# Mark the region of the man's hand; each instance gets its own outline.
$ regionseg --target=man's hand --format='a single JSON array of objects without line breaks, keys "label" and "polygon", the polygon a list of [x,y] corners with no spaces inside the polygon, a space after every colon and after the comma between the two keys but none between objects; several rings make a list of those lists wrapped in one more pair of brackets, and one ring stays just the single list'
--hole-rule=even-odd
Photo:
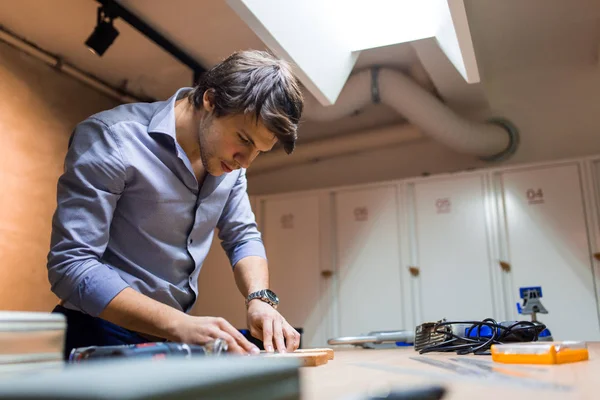
[{"label": "man's hand", "polygon": [[112,300],[99,316],[104,319],[131,330],[149,335],[164,338],[176,342],[203,345],[218,338],[225,340],[228,345],[228,351],[235,353],[244,354],[252,353],[256,354],[261,351],[246,339],[242,334],[223,318],[213,317],[203,317],[191,316],[148,297],[131,288],[126,288],[116,296]]},{"label": "man's hand", "polygon": [[284,319],[282,315],[278,312],[270,305],[260,300],[256,299],[250,301],[248,305],[247,316],[248,324],[252,336],[262,340],[264,347],[267,352],[274,352],[274,346],[277,351],[282,353],[295,351],[299,347],[300,341],[300,334]]},{"label": "man's hand", "polygon": [[173,326],[173,336],[176,341],[191,344],[198,344],[202,345],[219,338],[224,339],[227,343],[229,352],[240,354],[259,354],[260,349],[250,342],[236,329],[225,319],[218,317],[201,317],[184,315],[182,319],[177,321]]}]

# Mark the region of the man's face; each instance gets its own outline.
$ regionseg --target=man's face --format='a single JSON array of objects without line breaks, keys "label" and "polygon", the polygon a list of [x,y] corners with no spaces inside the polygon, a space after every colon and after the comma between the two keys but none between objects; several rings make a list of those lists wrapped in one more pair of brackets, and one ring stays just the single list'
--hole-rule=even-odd
[{"label": "man's face", "polygon": [[199,126],[198,138],[201,152],[202,163],[207,172],[213,176],[218,176],[240,168],[248,168],[257,156],[262,152],[270,151],[276,142],[276,136],[267,129],[261,121],[257,122],[253,117],[243,114],[239,114],[216,118],[208,111]]}]

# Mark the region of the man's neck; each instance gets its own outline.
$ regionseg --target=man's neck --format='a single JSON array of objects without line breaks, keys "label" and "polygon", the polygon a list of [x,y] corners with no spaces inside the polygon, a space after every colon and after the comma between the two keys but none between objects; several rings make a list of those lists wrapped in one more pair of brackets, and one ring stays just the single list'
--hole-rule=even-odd
[{"label": "man's neck", "polygon": [[198,139],[198,131],[200,123],[200,115],[189,102],[187,98],[176,101],[175,108],[175,115],[176,135],[177,141],[191,162],[194,174],[200,186],[206,175],[206,171],[202,163],[200,147]]},{"label": "man's neck", "polygon": [[198,140],[199,118],[199,111],[195,110],[192,104],[190,104],[186,97],[175,102],[175,114],[176,136],[177,141],[190,160],[200,159],[200,150]]}]

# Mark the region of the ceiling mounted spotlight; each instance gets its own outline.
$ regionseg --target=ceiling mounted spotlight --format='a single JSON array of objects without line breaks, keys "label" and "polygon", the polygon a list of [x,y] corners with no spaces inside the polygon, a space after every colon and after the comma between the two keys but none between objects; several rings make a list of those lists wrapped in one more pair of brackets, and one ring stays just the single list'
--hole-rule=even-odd
[{"label": "ceiling mounted spotlight", "polygon": [[111,45],[119,34],[119,32],[113,25],[113,21],[115,17],[108,12],[105,7],[102,6],[98,8],[97,15],[97,25],[92,33],[86,41],[85,44],[91,52],[101,57]]},{"label": "ceiling mounted spotlight", "polygon": [[101,5],[98,10],[97,21],[97,26],[85,43],[88,48],[95,54],[101,57],[120,33],[113,27],[113,20],[119,18],[124,22],[134,28],[140,33],[169,53],[181,62],[191,68],[193,72],[193,84],[197,83],[200,76],[206,71],[204,67],[190,55],[174,43],[169,40],[121,4],[119,0],[95,0]]}]

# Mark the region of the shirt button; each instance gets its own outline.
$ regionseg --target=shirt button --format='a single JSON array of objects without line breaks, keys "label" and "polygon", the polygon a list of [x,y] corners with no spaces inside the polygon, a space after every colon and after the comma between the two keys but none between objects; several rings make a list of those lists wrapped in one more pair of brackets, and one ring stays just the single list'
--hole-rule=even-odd
[{"label": "shirt button", "polygon": [[192,244],[193,243],[193,239],[190,238],[189,240],[189,244]]}]

